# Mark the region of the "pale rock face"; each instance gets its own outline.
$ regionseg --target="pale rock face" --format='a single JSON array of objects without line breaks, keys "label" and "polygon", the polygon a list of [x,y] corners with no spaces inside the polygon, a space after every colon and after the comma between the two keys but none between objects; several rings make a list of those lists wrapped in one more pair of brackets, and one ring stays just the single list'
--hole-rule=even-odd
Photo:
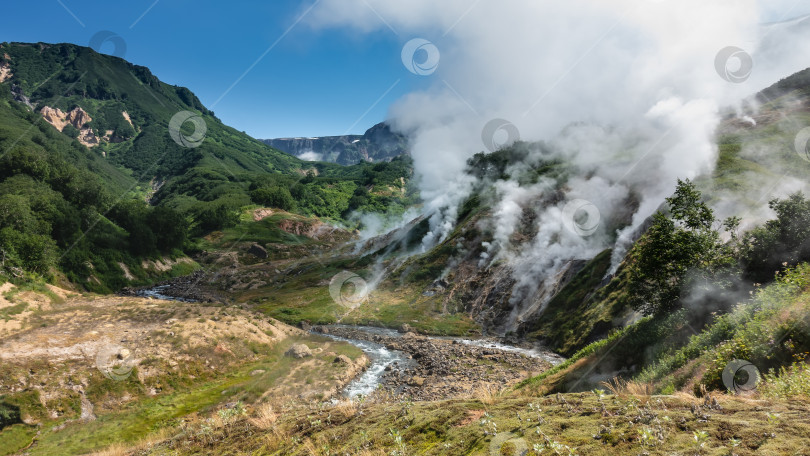
[{"label": "pale rock face", "polygon": [[93,120],[88,113],[81,108],[77,107],[66,113],[57,108],[53,108],[45,105],[40,112],[45,120],[55,127],[61,132],[69,124],[78,129],[80,133],[78,138],[79,142],[88,147],[92,147],[98,145],[99,141],[93,132],[91,128],[84,126]]},{"label": "pale rock face", "polygon": [[9,79],[13,76],[10,66],[8,62],[11,58],[7,53],[4,53],[5,62],[0,62],[0,83],[4,82]]},{"label": "pale rock face", "polygon": [[285,354],[287,356],[299,359],[307,357],[312,356],[312,352],[309,347],[303,344],[294,344],[289,348]]},{"label": "pale rock face", "polygon": [[8,64],[0,64],[0,83],[4,82],[12,77],[12,75],[10,67]]}]

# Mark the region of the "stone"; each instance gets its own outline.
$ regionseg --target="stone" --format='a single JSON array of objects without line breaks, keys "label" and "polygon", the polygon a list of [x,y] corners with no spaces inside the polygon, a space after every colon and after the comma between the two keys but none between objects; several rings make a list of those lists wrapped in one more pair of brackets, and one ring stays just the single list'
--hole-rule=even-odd
[{"label": "stone", "polygon": [[285,356],[293,357],[294,358],[299,359],[307,357],[312,356],[312,351],[306,345],[302,344],[294,344],[285,352]]},{"label": "stone", "polygon": [[334,363],[342,363],[348,365],[352,363],[351,359],[347,356],[342,354],[340,355],[339,355],[335,358]]},{"label": "stone", "polygon": [[260,245],[254,242],[248,249],[248,253],[258,258],[265,259],[269,256],[265,248]]}]

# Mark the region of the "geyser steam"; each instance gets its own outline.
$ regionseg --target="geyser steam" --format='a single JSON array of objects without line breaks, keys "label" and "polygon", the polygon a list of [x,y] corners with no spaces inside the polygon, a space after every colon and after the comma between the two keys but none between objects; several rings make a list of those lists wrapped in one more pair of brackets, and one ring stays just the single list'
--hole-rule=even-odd
[{"label": "geyser steam", "polygon": [[[541,309],[544,302],[534,295],[544,282],[553,280],[571,259],[590,258],[605,248],[614,247],[614,263],[621,261],[632,232],[673,192],[677,178],[691,178],[712,171],[717,155],[714,134],[719,121],[719,108],[731,105],[807,65],[808,35],[790,24],[762,25],[802,14],[795,1],[715,0],[674,0],[470,1],[321,0],[307,20],[315,27],[350,27],[372,39],[388,34],[403,45],[416,36],[433,44],[440,52],[440,59],[425,76],[403,68],[403,77],[421,78],[431,86],[403,97],[390,109],[390,124],[411,136],[412,154],[427,212],[431,217],[431,230],[424,240],[426,249],[445,238],[453,229],[459,204],[468,196],[475,182],[463,172],[468,157],[487,148],[481,132],[493,118],[510,121],[525,141],[547,140],[554,154],[579,170],[566,184],[566,201],[536,209],[537,234],[529,245],[513,251],[508,241],[522,209],[554,187],[552,182],[539,182],[529,188],[510,181],[495,182],[499,202],[492,208],[497,217],[493,241],[480,261],[483,267],[496,258],[507,258],[516,273],[513,321]],[[619,233],[609,232],[603,223],[586,236],[572,229],[563,209],[572,199],[590,202],[602,215],[620,211],[631,193],[640,200],[630,226]]]}]

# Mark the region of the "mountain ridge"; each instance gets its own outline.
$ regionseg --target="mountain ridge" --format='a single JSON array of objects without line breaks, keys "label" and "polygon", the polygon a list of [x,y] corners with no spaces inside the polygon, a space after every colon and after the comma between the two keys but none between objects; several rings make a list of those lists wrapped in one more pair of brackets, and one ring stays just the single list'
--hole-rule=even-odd
[{"label": "mountain ridge", "polygon": [[401,134],[393,132],[387,123],[381,122],[371,127],[362,135],[351,135],[312,137],[298,137],[266,139],[262,140],[265,144],[289,154],[308,161],[321,161],[332,162],[344,165],[356,164],[360,161],[369,161],[373,162],[388,161],[400,155],[407,154],[408,150],[407,138]]}]

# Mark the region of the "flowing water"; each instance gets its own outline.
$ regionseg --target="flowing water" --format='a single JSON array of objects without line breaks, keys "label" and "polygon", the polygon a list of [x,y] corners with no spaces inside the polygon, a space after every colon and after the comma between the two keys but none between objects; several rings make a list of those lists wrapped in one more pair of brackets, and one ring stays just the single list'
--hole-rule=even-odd
[{"label": "flowing water", "polygon": [[[415,366],[415,362],[406,354],[400,351],[390,350],[378,343],[341,337],[326,333],[316,333],[317,334],[350,343],[362,349],[371,360],[371,364],[365,372],[347,385],[343,394],[348,397],[355,397],[359,395],[367,395],[373,392],[381,382],[387,366],[391,365],[393,369],[402,370]],[[564,362],[564,358],[550,351],[539,348],[523,348],[485,339],[470,339],[442,336],[431,337],[432,339],[455,340],[463,344],[522,354],[528,357],[542,359],[554,365]],[[349,329],[366,333],[372,335],[377,335],[395,338],[400,338],[404,334],[392,329],[366,326],[357,326],[336,324],[323,327],[327,329],[332,328]]]},{"label": "flowing water", "polygon": [[343,394],[347,397],[352,398],[360,396],[366,396],[374,392],[381,383],[386,367],[390,366],[399,370],[407,369],[415,366],[415,362],[406,354],[400,351],[390,350],[378,343],[362,340],[350,339],[329,334],[315,333],[332,339],[346,342],[356,346],[362,350],[370,360],[370,364],[366,370],[360,375],[349,383],[344,389]]},{"label": "flowing water", "polygon": [[150,297],[155,299],[168,300],[180,301],[187,302],[194,302],[194,300],[185,298],[170,296],[163,294],[164,291],[170,287],[170,285],[164,285],[160,286],[156,286],[148,289],[142,289],[137,291],[136,294],[143,297]]},{"label": "flowing water", "polygon": [[[326,333],[314,333],[318,335],[349,343],[361,349],[370,360],[370,364],[366,370],[346,386],[343,392],[344,396],[351,398],[370,395],[380,385],[387,367],[398,370],[403,370],[415,367],[416,363],[404,352],[387,349],[384,345],[369,341],[346,338]],[[487,339],[468,339],[436,335],[433,339],[454,340],[464,344],[522,354],[529,357],[542,359],[554,365],[561,363],[565,359],[549,350],[541,348],[526,348],[514,346]],[[356,330],[372,335],[377,335],[395,338],[402,337],[402,333],[392,329],[367,326],[337,325],[328,325],[324,328],[339,328]],[[170,286],[164,285],[138,291],[137,295],[158,299],[184,301],[189,302],[194,300],[169,296],[162,293]]]}]

